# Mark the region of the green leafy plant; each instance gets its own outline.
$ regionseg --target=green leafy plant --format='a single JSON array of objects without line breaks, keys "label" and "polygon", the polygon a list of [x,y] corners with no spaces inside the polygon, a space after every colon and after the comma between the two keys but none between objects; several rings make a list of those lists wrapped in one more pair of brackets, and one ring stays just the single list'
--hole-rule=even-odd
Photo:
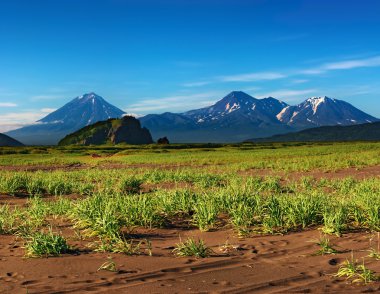
[{"label": "green leafy plant", "polygon": [[47,233],[41,232],[37,232],[29,236],[28,237],[25,245],[26,253],[26,257],[40,257],[57,256],[63,253],[67,253],[69,251],[69,247],[64,237],[60,235],[53,233],[51,229]]},{"label": "green leafy plant", "polygon": [[206,245],[203,240],[199,239],[197,241],[191,238],[188,238],[185,242],[181,242],[177,244],[176,243],[176,247],[173,251],[174,254],[178,256],[194,256],[198,258],[204,258],[209,257],[212,252],[212,250],[208,247]]}]

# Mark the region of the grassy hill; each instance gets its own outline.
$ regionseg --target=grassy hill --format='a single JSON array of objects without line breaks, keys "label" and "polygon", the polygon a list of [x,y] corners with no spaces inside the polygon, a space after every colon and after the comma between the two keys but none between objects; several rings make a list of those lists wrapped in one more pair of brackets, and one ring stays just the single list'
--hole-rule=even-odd
[{"label": "grassy hill", "polygon": [[252,139],[247,141],[254,142],[279,142],[300,141],[298,142],[307,141],[375,141],[380,141],[380,122],[376,122],[374,123],[370,123],[348,126],[328,126],[308,129],[297,132],[278,135],[273,136],[265,138]]}]

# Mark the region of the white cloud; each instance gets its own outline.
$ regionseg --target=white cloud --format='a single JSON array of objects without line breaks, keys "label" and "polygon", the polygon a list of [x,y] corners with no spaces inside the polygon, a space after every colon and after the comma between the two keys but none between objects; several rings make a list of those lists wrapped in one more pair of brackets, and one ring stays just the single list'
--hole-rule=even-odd
[{"label": "white cloud", "polygon": [[214,103],[222,97],[226,92],[214,91],[216,92],[209,92],[196,94],[182,95],[176,95],[167,97],[159,98],[147,98],[137,103],[129,105],[125,109],[126,112],[133,113],[145,113],[159,111],[187,111],[185,110],[200,108],[208,106]]},{"label": "white cloud", "polygon": [[0,107],[17,107],[18,105],[14,103],[8,102],[0,102]]},{"label": "white cloud", "polygon": [[294,73],[296,75],[316,75],[321,74],[326,72],[327,71],[319,68],[314,68],[312,69],[306,69],[300,70]]},{"label": "white cloud", "polygon": [[40,110],[41,111],[26,111],[14,112],[2,114],[0,116],[0,132],[4,132],[16,129],[27,125],[36,124],[36,121],[40,119],[46,115],[46,112],[44,112]]},{"label": "white cloud", "polygon": [[255,73],[239,74],[219,77],[219,80],[223,82],[249,82],[256,81],[273,80],[282,79],[287,77],[287,75],[281,73],[275,72],[257,72]]},{"label": "white cloud", "polygon": [[294,79],[296,80],[292,80],[291,83],[296,84],[301,84],[306,83],[310,80],[304,79]]},{"label": "white cloud", "polygon": [[380,56],[376,56],[374,57],[362,59],[356,59],[340,61],[335,62],[325,63],[318,67],[298,71],[299,74],[302,74],[311,75],[324,73],[329,71],[340,70],[348,70],[357,68],[374,67],[379,67],[380,65]]},{"label": "white cloud", "polygon": [[[357,68],[374,67],[380,67],[380,56],[375,56],[370,58],[355,59],[340,61],[325,63],[315,67],[310,68],[296,69],[291,70],[285,69],[279,72],[258,72],[229,75],[214,77],[207,81],[202,81],[182,84],[182,86],[189,87],[196,87],[214,83],[233,82],[252,82],[276,80],[299,76],[317,75],[337,70],[348,70]],[[306,83],[309,80],[300,78],[289,82],[295,84]]]},{"label": "white cloud", "polygon": [[378,57],[374,57],[365,59],[359,59],[343,61],[340,62],[328,63],[321,67],[327,70],[332,70],[351,69],[363,67],[375,67],[380,66],[380,56],[376,56]]},{"label": "white cloud", "polygon": [[144,116],[143,114],[133,113],[128,113],[129,112],[125,111],[127,113],[122,116],[132,116],[136,118],[138,118]]},{"label": "white cloud", "polygon": [[193,82],[185,83],[181,86],[188,87],[199,87],[210,84],[212,82],[208,81],[204,81],[202,82]]},{"label": "white cloud", "polygon": [[42,108],[40,111],[43,113],[51,113],[57,110],[56,108]]}]

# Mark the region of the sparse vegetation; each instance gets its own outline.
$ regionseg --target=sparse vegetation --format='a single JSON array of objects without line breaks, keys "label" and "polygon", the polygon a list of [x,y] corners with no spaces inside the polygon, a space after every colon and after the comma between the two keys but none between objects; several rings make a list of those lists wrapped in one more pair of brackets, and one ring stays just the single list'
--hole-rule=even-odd
[{"label": "sparse vegetation", "polygon": [[320,248],[316,253],[316,255],[335,254],[340,252],[339,251],[335,249],[331,243],[330,244],[330,240],[327,236],[323,235],[322,235],[318,241],[315,243],[320,246]]},{"label": "sparse vegetation", "polygon": [[366,267],[363,259],[362,263],[358,263],[358,261],[354,261],[353,259],[351,260],[346,260],[340,267],[336,275],[334,276],[339,277],[346,277],[346,279],[351,281],[353,283],[361,283],[365,284],[379,280],[379,277],[376,276],[374,272]]},{"label": "sparse vegetation", "polygon": [[[82,244],[82,250],[112,254],[153,256],[154,240],[139,232],[172,229],[209,231],[228,230],[238,237],[249,238],[257,234],[282,234],[317,228],[323,232],[317,244],[320,248],[314,255],[341,254],[330,241],[330,235],[340,236],[349,232],[363,231],[372,233],[380,231],[380,179],[376,177],[354,178],[349,174],[339,179],[324,177],[324,172],[338,170],[342,168],[356,168],[380,164],[379,154],[380,143],[367,143],[333,144],[334,152],[331,144],[276,144],[213,145],[121,146],[84,147],[78,146],[36,148],[28,147],[12,150],[4,148],[0,150],[0,165],[13,167],[0,171],[0,197],[22,200],[22,205],[7,203],[0,204],[0,235],[17,235],[17,242],[24,242],[26,256],[31,257],[57,256],[70,251],[68,243],[74,241]],[[339,269],[336,277],[345,277],[355,283],[367,283],[377,280],[377,276],[362,263],[347,260]],[[203,258],[212,256],[213,252],[202,239],[189,238],[176,244],[171,255]],[[227,243],[219,246],[218,253],[235,255],[244,254],[245,247],[238,253],[240,246]],[[100,266],[99,270],[117,271],[116,263],[111,259]],[[379,260],[380,253],[371,240],[368,257]],[[57,234],[64,227],[65,234]],[[319,173],[319,177],[312,177],[315,172]],[[163,254],[160,247],[157,254]]]}]

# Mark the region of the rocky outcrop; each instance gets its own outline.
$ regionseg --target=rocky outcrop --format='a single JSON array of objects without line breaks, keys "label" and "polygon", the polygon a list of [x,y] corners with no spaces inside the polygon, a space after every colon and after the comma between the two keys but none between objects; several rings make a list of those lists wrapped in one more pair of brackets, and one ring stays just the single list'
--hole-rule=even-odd
[{"label": "rocky outcrop", "polygon": [[74,133],[67,136],[59,142],[59,145],[91,145],[114,144],[118,144],[122,143],[129,144],[149,144],[153,143],[152,137],[149,130],[147,128],[141,127],[139,120],[131,116],[126,116],[120,119],[112,119],[94,124],[81,129]]},{"label": "rocky outcrop", "polygon": [[166,145],[170,143],[167,137],[162,137],[161,139],[160,137],[157,141],[157,144],[164,145]]},{"label": "rocky outcrop", "polygon": [[125,116],[121,121],[121,125],[114,130],[109,136],[111,137],[111,141],[115,144],[123,143],[132,144],[148,144],[153,143],[152,137],[148,129],[144,127],[142,129],[139,121],[131,116]]}]

